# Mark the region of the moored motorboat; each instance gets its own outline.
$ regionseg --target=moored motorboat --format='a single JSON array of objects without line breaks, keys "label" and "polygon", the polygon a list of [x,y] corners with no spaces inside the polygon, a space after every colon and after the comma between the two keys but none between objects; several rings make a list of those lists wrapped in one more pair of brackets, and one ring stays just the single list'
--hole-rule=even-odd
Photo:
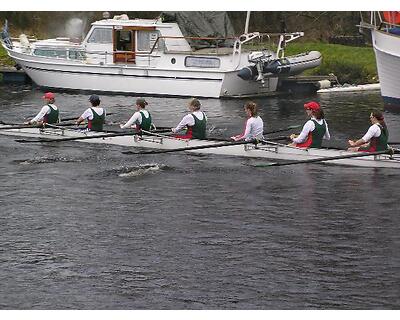
[{"label": "moored motorboat", "polygon": [[129,148],[124,150],[138,150],[135,148],[155,149],[166,150],[188,148],[193,148],[184,152],[193,153],[209,154],[255,158],[262,158],[276,160],[296,160],[319,159],[330,157],[334,157],[351,156],[348,158],[326,161],[326,163],[365,167],[388,168],[400,168],[400,158],[389,154],[369,155],[364,155],[359,157],[351,157],[352,155],[361,155],[361,153],[347,152],[349,151],[334,149],[301,149],[270,141],[256,144],[252,143],[244,143],[230,142],[222,143],[216,140],[184,140],[163,134],[147,132],[144,136],[135,135],[131,133],[122,133],[112,134],[97,132],[90,132],[60,127],[61,128],[32,128],[4,129],[5,125],[0,125],[0,133],[6,135],[31,138],[39,138],[44,142],[62,140],[70,141],[73,140],[90,143],[115,145],[122,146]]},{"label": "moored motorboat", "polygon": [[396,108],[396,110],[400,110],[400,11],[387,11],[382,14],[379,12],[371,12],[370,19],[369,21],[362,20],[359,27],[370,30],[372,37],[372,42],[375,54],[378,74],[381,87],[381,94],[385,104],[387,106]]},{"label": "moored motorboat", "polygon": [[[284,51],[286,44],[302,36],[302,32],[271,34],[245,31],[242,35],[236,36],[225,12],[207,12],[203,14],[199,12],[180,12],[167,16],[163,15],[156,19],[130,19],[125,15],[108,18],[95,22],[82,42],[62,37],[31,42],[25,35],[17,39],[10,39],[6,24],[2,33],[2,44],[10,56],[31,78],[37,85],[49,88],[157,95],[212,97],[216,98],[270,95],[276,93],[280,75],[297,74],[302,71],[317,66],[321,61],[321,55],[317,52],[284,58]],[[268,42],[272,36],[279,37],[277,51],[272,46],[261,51],[245,47],[254,42]],[[242,79],[240,71],[247,66],[258,71],[253,77]],[[189,30],[190,34],[184,33],[188,26],[200,26],[199,30]],[[191,20],[195,19],[195,24],[186,23]],[[192,36],[203,32],[204,36]],[[223,20],[225,24],[220,25]]]}]

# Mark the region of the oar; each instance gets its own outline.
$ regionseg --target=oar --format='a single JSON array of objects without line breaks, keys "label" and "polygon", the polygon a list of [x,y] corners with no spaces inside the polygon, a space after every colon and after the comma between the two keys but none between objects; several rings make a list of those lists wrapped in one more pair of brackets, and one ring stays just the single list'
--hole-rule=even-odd
[{"label": "oar", "polygon": [[22,143],[27,143],[48,142],[62,142],[66,141],[85,140],[90,139],[105,138],[121,136],[135,135],[134,134],[133,132],[119,132],[117,133],[92,135],[88,136],[76,137],[71,137],[55,139],[46,139],[46,138],[34,140],[18,139],[14,141],[16,141]]},{"label": "oar", "polygon": [[287,136],[276,136],[278,137],[273,137],[265,139],[266,142],[271,141],[287,140],[289,140],[291,139]]},{"label": "oar", "polygon": [[[79,116],[75,116],[77,117],[71,117],[61,118],[60,120],[61,122],[75,120],[79,118]],[[116,113],[106,113],[107,117],[108,116],[115,114]],[[27,119],[32,118],[36,116],[34,115],[33,116],[29,116],[25,118]]]},{"label": "oar", "polygon": [[[62,119],[60,120],[61,122],[75,120],[79,118],[79,116],[75,117],[60,118]],[[106,116],[110,116],[116,113],[106,113]]]},{"label": "oar", "polygon": [[71,126],[76,125],[75,122],[71,123],[58,123],[54,125],[48,124],[43,124],[37,125],[33,124],[13,123],[5,123],[1,121],[0,123],[7,126],[8,127],[0,127],[0,130],[18,129],[29,128],[38,128],[46,126],[51,127]]},{"label": "oar", "polygon": [[239,145],[249,144],[253,144],[256,142],[254,141],[234,141],[230,142],[218,143],[204,145],[188,147],[177,148],[173,149],[161,150],[155,150],[142,152],[124,151],[121,153],[126,154],[157,154],[175,152],[194,150],[197,150],[211,148],[216,148],[228,146]]},{"label": "oar", "polygon": [[[28,143],[49,142],[58,142],[69,141],[82,140],[100,138],[104,138],[122,136],[136,135],[138,133],[131,131],[126,132],[122,132],[110,131],[112,132],[102,134],[94,135],[79,137],[69,137],[56,139],[40,138],[36,140],[32,139],[31,140],[27,139],[16,139],[15,141],[19,142],[20,143]],[[152,134],[153,132],[150,132],[144,131],[143,134]],[[153,131],[157,134],[157,130]]]},{"label": "oar", "polygon": [[265,135],[275,133],[282,132],[294,129],[301,127],[301,125],[293,125],[295,126],[290,126],[286,128],[280,129],[275,130],[262,133]]},{"label": "oar", "polygon": [[18,124],[16,125],[8,125],[4,127],[0,127],[0,130],[6,130],[15,129],[32,128],[39,128],[43,126],[37,126],[25,124]]},{"label": "oar", "polygon": [[282,166],[300,164],[312,163],[329,161],[336,160],[361,157],[377,155],[385,154],[389,154],[391,155],[395,153],[399,153],[400,150],[396,149],[389,149],[391,150],[387,150],[372,152],[359,152],[347,155],[325,157],[310,159],[294,161],[278,162],[276,162],[261,164],[254,165],[254,167],[263,167]]}]

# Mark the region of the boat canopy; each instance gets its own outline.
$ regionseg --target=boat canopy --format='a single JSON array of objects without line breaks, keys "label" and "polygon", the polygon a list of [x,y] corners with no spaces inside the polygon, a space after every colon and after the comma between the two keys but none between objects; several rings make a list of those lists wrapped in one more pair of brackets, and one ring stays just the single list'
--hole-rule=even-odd
[{"label": "boat canopy", "polygon": [[[183,35],[186,37],[202,37],[225,38],[235,37],[235,31],[227,13],[228,12],[208,11],[181,11],[179,12],[163,12],[161,15],[162,22],[176,22],[181,30]],[[198,49],[217,46],[220,47],[233,47],[233,39],[219,40],[217,44],[215,40],[210,41],[206,40],[188,39],[189,43],[193,49]]]}]

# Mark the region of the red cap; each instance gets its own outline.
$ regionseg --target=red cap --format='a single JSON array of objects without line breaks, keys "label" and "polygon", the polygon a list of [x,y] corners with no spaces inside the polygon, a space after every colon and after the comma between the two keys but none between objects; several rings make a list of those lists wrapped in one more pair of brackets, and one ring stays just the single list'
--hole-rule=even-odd
[{"label": "red cap", "polygon": [[46,99],[54,99],[55,97],[54,93],[50,92],[46,92],[44,96],[41,98]]},{"label": "red cap", "polygon": [[306,109],[313,110],[319,110],[320,108],[320,104],[318,102],[312,101],[311,102],[307,102],[309,103],[304,104],[304,108]]}]

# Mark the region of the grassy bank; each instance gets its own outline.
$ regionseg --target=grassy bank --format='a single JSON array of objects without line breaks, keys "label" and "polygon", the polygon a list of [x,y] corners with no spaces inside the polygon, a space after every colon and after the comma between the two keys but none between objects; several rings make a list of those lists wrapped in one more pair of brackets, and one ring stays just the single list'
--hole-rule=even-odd
[{"label": "grassy bank", "polygon": [[[319,67],[306,71],[305,74],[312,75],[327,75],[332,73],[337,76],[340,83],[358,84],[373,83],[378,81],[375,58],[372,47],[353,47],[334,44],[318,43],[290,43],[286,49],[286,56],[297,54],[303,52],[315,50],[321,52],[323,58],[322,63]],[[16,63],[8,57],[4,48],[0,46],[0,65],[7,66],[12,66]]]},{"label": "grassy bank", "polygon": [[317,43],[289,43],[286,49],[285,55],[287,56],[303,52],[315,50],[321,52],[322,56],[322,63],[319,67],[306,71],[305,74],[314,75],[327,75],[331,73],[335,74],[341,84],[345,83],[356,84],[374,83],[378,81],[375,57],[372,47],[354,47],[335,44]]},{"label": "grassy bank", "polygon": [[15,64],[15,62],[11,59],[9,58],[5,49],[0,45],[0,66],[14,66]]}]

